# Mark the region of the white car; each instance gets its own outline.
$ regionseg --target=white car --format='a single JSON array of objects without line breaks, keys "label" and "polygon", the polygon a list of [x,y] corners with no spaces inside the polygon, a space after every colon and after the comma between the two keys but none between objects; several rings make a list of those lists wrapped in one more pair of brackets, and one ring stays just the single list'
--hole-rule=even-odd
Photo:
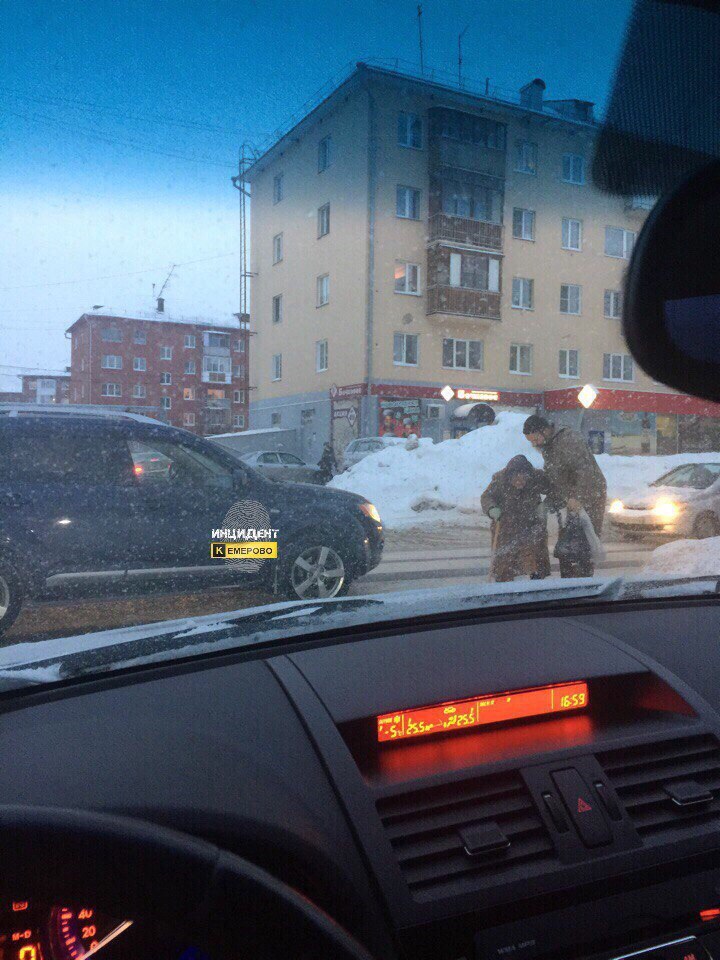
[{"label": "white car", "polygon": [[609,509],[611,527],[628,538],[706,538],[720,535],[720,462],[696,462],[678,466],[645,487],[629,495],[622,501],[617,499],[612,502]]},{"label": "white car", "polygon": [[407,442],[407,438],[386,435],[375,437],[361,438],[351,441],[345,449],[342,455],[341,471],[345,471],[358,462],[370,454],[377,452],[391,445],[403,444]]}]

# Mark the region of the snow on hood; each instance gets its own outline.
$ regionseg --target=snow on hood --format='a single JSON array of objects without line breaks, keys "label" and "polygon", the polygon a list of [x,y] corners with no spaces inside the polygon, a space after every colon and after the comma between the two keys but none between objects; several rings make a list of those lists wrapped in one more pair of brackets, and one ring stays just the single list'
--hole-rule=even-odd
[{"label": "snow on hood", "polygon": [[651,508],[660,500],[671,500],[681,502],[690,502],[699,498],[708,492],[689,488],[681,488],[669,486],[660,486],[658,487],[647,487],[635,490],[622,498],[625,506],[630,508],[635,507]]}]

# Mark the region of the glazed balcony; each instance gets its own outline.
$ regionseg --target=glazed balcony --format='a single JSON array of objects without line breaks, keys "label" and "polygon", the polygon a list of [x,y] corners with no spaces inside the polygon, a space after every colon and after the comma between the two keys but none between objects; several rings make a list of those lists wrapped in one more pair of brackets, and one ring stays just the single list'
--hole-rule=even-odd
[{"label": "glazed balcony", "polygon": [[500,306],[501,302],[501,293],[479,290],[471,288],[439,284],[427,288],[427,316],[459,316],[486,322],[500,322],[501,318]]},{"label": "glazed balcony", "polygon": [[429,238],[431,242],[437,240],[471,245],[480,248],[494,250],[501,250],[503,243],[503,228],[501,224],[493,223],[449,215],[444,213],[436,213],[429,220]]}]

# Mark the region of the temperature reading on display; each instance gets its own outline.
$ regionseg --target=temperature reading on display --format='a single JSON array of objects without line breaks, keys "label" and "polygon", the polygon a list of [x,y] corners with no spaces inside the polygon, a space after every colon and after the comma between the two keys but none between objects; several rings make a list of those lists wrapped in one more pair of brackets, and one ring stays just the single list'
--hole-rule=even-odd
[{"label": "temperature reading on display", "polygon": [[377,739],[381,743],[431,734],[447,733],[483,725],[554,714],[561,712],[586,708],[589,703],[588,684],[583,681],[485,695],[481,697],[415,708],[377,717]]}]

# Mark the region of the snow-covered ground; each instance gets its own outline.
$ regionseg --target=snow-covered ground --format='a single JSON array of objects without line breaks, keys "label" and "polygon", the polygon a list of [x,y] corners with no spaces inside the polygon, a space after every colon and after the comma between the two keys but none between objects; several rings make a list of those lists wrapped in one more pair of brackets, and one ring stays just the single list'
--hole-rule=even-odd
[{"label": "snow-covered ground", "polygon": [[[542,467],[542,456],[534,450],[521,432],[526,414],[504,412],[499,414],[495,424],[472,431],[461,438],[434,444],[428,439],[421,439],[413,449],[414,443],[393,445],[367,457],[330,482],[332,486],[361,494],[375,503],[388,529],[399,529],[429,524],[442,525],[489,525],[480,508],[480,496],[496,472],[503,468],[514,455],[523,454],[537,467]],[[720,458],[719,454],[683,454],[668,456],[625,456],[599,455],[597,460],[607,479],[609,499],[624,498],[632,491],[643,488],[678,464]]]},{"label": "snow-covered ground", "polygon": [[704,576],[710,574],[720,576],[720,536],[701,540],[677,540],[658,547],[651,553],[643,569],[643,573],[664,574],[672,575],[680,573],[684,576]]}]

